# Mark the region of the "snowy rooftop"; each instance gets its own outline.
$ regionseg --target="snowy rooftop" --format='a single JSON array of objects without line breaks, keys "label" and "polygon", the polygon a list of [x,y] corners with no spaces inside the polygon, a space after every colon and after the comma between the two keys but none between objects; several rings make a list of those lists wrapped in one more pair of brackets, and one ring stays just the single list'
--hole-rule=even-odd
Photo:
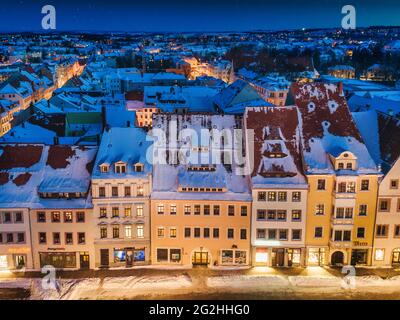
[{"label": "snowy rooftop", "polygon": [[300,112],[301,116],[303,137],[304,159],[306,164],[308,173],[329,173],[334,171],[329,155],[335,156],[341,151],[348,151],[353,153],[357,158],[357,172],[367,174],[377,174],[377,167],[366,147],[349,111],[346,100],[339,87],[333,84],[314,83],[310,84],[300,84],[296,83],[291,86],[291,95]]},{"label": "snowy rooftop", "polygon": [[90,202],[87,197],[72,199],[47,199],[39,197],[39,192],[48,193],[87,193],[89,188],[91,167],[97,151],[97,147],[57,146],[48,146],[40,144],[8,144],[0,146],[0,183],[2,191],[0,194],[0,207],[9,208],[9,207],[50,208],[83,208],[90,207]]},{"label": "snowy rooftop", "polygon": [[254,141],[246,140],[249,146],[254,142],[254,163],[252,173],[252,183],[255,188],[259,187],[278,186],[289,188],[307,188],[307,184],[304,176],[302,172],[301,153],[300,146],[301,129],[299,125],[298,110],[294,105],[289,107],[268,107],[246,108],[245,117],[245,126],[247,130],[254,130]]},{"label": "snowy rooftop", "polygon": [[[241,120],[229,115],[192,114],[188,115],[166,114],[158,114],[153,117],[153,133],[155,137],[154,152],[159,158],[154,160],[153,171],[153,189],[152,198],[159,199],[176,199],[250,201],[251,197],[248,179],[236,170],[241,165],[232,160],[230,165],[220,163],[221,155],[216,150],[221,150],[222,146],[210,137],[210,130],[220,131],[225,129],[224,151],[233,156],[234,143],[229,144],[228,136],[233,134],[234,129],[241,127]],[[165,146],[156,131],[165,133],[170,147],[169,151],[184,150],[187,158],[173,164],[173,156],[166,158],[161,156],[161,152]],[[195,188],[205,189],[201,192],[195,192]],[[212,188],[221,190],[217,192],[212,192]],[[182,188],[189,188],[192,190],[182,191]],[[177,132],[173,133],[172,129],[176,128]]]}]

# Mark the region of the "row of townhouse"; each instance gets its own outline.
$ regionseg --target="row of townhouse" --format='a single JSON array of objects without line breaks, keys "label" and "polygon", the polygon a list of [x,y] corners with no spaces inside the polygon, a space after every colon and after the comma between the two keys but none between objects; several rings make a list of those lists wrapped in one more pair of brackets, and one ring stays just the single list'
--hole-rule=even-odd
[{"label": "row of townhouse", "polygon": [[49,264],[61,268],[127,267],[144,264],[177,265],[239,265],[272,266],[342,265],[347,264],[384,266],[397,265],[400,261],[400,161],[396,162],[385,177],[372,159],[349,111],[340,87],[323,84],[293,84],[290,91],[293,106],[283,107],[248,107],[243,118],[231,115],[159,113],[153,116],[153,130],[148,134],[140,128],[111,128],[104,132],[99,149],[92,147],[29,145],[2,145],[0,156],[0,267],[13,269],[24,266],[36,269]]}]

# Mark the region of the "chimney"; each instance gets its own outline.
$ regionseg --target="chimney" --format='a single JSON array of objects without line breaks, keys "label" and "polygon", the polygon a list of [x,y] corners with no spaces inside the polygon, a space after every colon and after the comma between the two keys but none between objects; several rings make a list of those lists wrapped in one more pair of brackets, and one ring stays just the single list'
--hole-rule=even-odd
[{"label": "chimney", "polygon": [[338,82],[338,86],[339,94],[343,94],[343,84],[340,80],[340,82]]},{"label": "chimney", "polygon": [[130,127],[130,121],[128,119],[127,123],[127,127]]},{"label": "chimney", "polygon": [[58,136],[54,136],[54,140],[53,138],[54,142],[54,145],[58,145],[59,143],[59,137]]}]

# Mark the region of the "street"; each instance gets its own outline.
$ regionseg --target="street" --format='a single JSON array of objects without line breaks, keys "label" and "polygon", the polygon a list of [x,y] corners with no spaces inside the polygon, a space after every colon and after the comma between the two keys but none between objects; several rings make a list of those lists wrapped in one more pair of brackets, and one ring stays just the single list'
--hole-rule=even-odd
[{"label": "street", "polygon": [[334,268],[308,267],[310,268],[259,268],[226,270],[220,269],[170,269],[140,268],[134,269],[57,272],[56,277],[56,288],[44,288],[42,284],[42,274],[29,272],[16,274],[9,273],[0,274],[0,299],[66,300],[87,299],[160,299],[164,300],[175,299],[206,299],[210,300],[231,299],[235,300],[258,299],[396,299],[400,299],[400,271],[391,269],[356,268],[356,276],[352,285],[348,286],[340,269]]}]

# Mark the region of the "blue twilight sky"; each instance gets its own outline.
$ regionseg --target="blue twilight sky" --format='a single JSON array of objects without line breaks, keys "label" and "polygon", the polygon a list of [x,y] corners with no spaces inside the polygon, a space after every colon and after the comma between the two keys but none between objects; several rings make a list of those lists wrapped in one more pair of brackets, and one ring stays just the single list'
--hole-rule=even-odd
[{"label": "blue twilight sky", "polygon": [[384,25],[400,25],[400,0],[313,0],[174,0],[100,0],[96,1],[84,0],[37,0],[3,0],[0,9],[0,32],[41,31],[41,9],[43,5],[50,4],[55,6],[57,14],[57,30],[62,31],[209,31],[240,31],[260,29],[268,30],[273,29],[283,29],[325,27],[340,27],[342,18],[341,9],[343,5],[350,4],[354,5],[357,11],[357,26]]}]

